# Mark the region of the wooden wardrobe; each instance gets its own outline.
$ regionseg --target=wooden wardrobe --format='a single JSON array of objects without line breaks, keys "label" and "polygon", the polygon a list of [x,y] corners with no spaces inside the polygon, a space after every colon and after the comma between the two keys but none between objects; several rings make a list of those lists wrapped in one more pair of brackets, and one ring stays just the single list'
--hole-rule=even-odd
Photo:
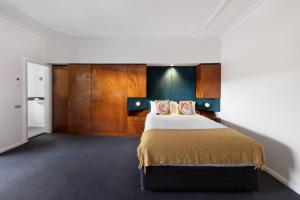
[{"label": "wooden wardrobe", "polygon": [[64,66],[53,66],[53,132],[74,133],[78,134],[99,135],[127,135],[127,97],[146,97],[146,64],[136,64],[132,65],[120,64],[71,64]]}]

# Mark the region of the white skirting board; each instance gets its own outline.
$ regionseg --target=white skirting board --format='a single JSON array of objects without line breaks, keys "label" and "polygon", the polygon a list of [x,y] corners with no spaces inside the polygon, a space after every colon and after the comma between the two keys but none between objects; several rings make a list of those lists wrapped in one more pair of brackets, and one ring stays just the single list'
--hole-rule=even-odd
[{"label": "white skirting board", "polygon": [[284,177],[269,167],[268,166],[264,166],[264,170],[279,181],[297,193],[300,194],[300,186],[288,180]]},{"label": "white skirting board", "polygon": [[1,149],[0,150],[0,154],[6,151],[10,150],[19,146],[26,143],[28,140],[23,140],[25,141],[21,141],[6,147],[5,147]]}]

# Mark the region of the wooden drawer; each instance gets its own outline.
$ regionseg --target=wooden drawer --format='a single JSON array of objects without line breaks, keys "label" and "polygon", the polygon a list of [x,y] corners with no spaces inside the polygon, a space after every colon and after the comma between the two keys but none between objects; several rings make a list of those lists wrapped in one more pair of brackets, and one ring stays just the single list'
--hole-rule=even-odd
[{"label": "wooden drawer", "polygon": [[145,117],[137,116],[128,116],[127,119],[127,134],[130,135],[141,135],[144,130],[145,121]]},{"label": "wooden drawer", "polygon": [[127,120],[131,121],[135,121],[144,122],[145,121],[145,117],[143,116],[129,116],[128,115]]}]

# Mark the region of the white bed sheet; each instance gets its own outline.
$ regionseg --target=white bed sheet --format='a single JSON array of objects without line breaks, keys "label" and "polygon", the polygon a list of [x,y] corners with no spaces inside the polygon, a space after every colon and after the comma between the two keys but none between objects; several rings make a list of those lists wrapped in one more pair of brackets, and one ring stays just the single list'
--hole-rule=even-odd
[{"label": "white bed sheet", "polygon": [[202,129],[223,128],[227,128],[227,127],[203,116],[198,114],[194,115],[158,115],[151,113],[149,113],[146,118],[145,125],[145,131],[151,129]]}]

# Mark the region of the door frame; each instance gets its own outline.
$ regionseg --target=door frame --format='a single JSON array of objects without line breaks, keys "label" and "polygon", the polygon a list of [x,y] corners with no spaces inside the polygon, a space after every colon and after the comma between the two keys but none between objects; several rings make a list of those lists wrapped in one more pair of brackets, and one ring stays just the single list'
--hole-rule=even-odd
[{"label": "door frame", "polygon": [[23,65],[24,65],[23,69],[22,78],[23,82],[22,87],[23,92],[22,97],[23,114],[22,118],[23,124],[22,128],[23,130],[22,132],[24,144],[28,141],[29,136],[28,135],[28,106],[27,102],[28,88],[28,79],[27,81],[28,73],[27,75],[28,69],[28,63],[32,63],[40,65],[47,67],[48,77],[46,77],[46,79],[45,84],[47,81],[48,85],[48,92],[46,88],[45,94],[45,98],[46,118],[46,132],[51,134],[52,130],[52,74],[51,65],[46,63],[40,62],[33,59],[25,58],[23,60]]}]

